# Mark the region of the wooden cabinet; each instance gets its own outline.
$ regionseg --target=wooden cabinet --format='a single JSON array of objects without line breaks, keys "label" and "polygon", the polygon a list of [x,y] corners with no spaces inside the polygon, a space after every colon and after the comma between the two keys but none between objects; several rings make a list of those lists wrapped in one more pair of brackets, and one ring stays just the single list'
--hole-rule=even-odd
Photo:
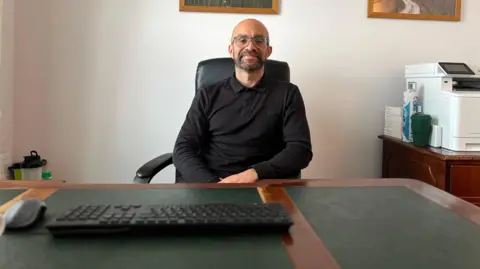
[{"label": "wooden cabinet", "polygon": [[467,201],[480,206],[480,152],[462,152],[452,151],[441,148],[426,147],[428,148],[417,147],[404,142],[399,139],[382,135],[378,137],[383,140],[382,176],[385,178],[410,178],[419,180],[439,188]]}]

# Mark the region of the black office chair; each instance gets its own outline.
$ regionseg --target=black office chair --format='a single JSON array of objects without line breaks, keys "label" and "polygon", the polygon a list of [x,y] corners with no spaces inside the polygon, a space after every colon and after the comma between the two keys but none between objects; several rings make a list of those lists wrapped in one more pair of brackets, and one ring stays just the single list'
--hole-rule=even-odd
[{"label": "black office chair", "polygon": [[[196,72],[195,89],[196,94],[201,88],[227,78],[233,74],[234,70],[234,61],[230,58],[216,58],[202,61],[198,64]],[[135,183],[141,183],[148,184],[156,174],[166,167],[173,163],[172,157],[174,153],[167,153],[154,158],[143,165],[137,170],[136,175],[133,181]],[[269,77],[284,81],[290,81],[290,69],[288,63],[274,60],[267,60],[265,63],[265,74]],[[177,178],[179,174],[177,169],[175,177]]]}]

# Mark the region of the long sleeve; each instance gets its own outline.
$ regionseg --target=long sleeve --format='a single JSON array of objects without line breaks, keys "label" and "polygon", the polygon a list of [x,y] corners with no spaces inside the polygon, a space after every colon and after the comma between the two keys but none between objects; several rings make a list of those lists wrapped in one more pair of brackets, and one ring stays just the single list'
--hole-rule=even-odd
[{"label": "long sleeve", "polygon": [[290,176],[299,171],[307,167],[313,157],[310,133],[309,125],[307,120],[304,102],[301,93],[296,85],[290,92],[286,99],[283,118],[283,135],[285,148],[271,159],[251,166],[257,173],[259,179],[267,179],[284,178]]},{"label": "long sleeve", "polygon": [[200,91],[195,97],[187,114],[183,124],[176,140],[173,153],[173,162],[176,168],[180,173],[186,182],[216,182],[217,180],[216,176],[212,174],[200,157],[200,153],[205,142],[208,138],[209,123],[205,113],[207,104],[204,91]]}]

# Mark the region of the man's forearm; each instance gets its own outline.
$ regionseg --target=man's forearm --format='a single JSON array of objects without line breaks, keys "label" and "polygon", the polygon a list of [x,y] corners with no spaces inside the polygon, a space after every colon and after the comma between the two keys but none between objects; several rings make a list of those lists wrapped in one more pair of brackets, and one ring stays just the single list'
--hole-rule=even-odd
[{"label": "man's forearm", "polygon": [[256,172],[258,176],[258,179],[267,179],[284,178],[288,176],[292,176],[296,173],[302,169],[306,168],[312,159],[312,152],[308,146],[300,143],[288,143],[286,148],[276,155],[271,159],[267,161],[262,162],[252,166],[252,167]]},{"label": "man's forearm", "polygon": [[190,149],[188,145],[180,145],[175,148],[173,156],[173,162],[176,168],[180,173],[183,179],[188,182],[204,182],[202,183],[218,182],[217,178],[214,174],[209,171],[204,163],[197,154]]},{"label": "man's forearm", "polygon": [[302,96],[297,86],[294,86],[288,94],[286,98],[285,109],[283,113],[283,138],[286,145],[284,149],[277,154],[271,159],[257,164],[251,167],[257,172],[258,179],[265,179],[288,178],[295,177],[302,169],[306,168],[312,159],[312,149],[309,126],[306,116],[306,112]]}]

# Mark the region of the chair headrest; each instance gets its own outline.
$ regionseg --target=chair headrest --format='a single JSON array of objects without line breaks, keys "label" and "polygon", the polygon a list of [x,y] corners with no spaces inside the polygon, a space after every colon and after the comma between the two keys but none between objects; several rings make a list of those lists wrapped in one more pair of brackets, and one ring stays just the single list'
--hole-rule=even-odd
[{"label": "chair headrest", "polygon": [[[227,78],[231,76],[234,72],[235,65],[232,58],[215,58],[214,59],[210,59],[199,62],[196,73],[195,90],[196,93],[202,88]],[[290,82],[290,71],[288,63],[280,61],[267,59],[265,63],[265,75],[273,79]]]}]

